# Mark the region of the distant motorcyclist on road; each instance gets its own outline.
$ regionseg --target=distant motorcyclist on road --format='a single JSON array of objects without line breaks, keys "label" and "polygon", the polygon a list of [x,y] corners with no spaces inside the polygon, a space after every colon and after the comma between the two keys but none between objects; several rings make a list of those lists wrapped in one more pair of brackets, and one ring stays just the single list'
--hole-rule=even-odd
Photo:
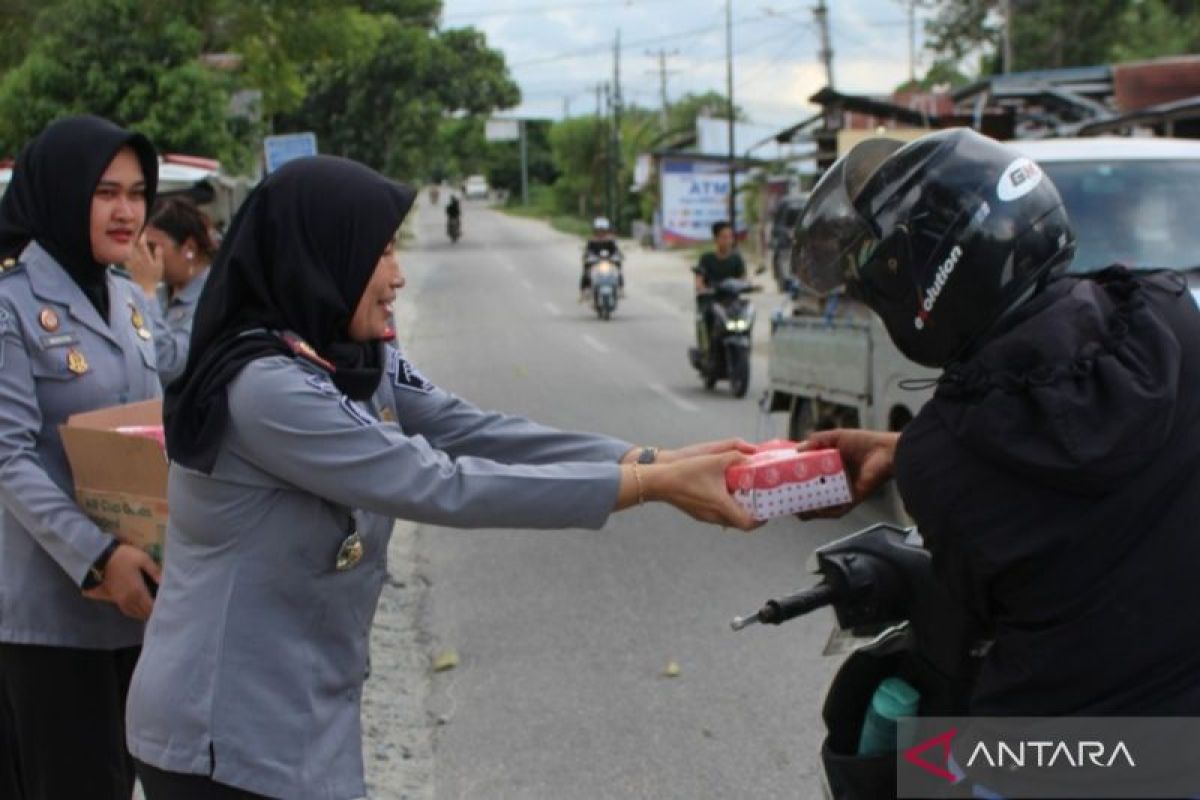
[{"label": "distant motorcyclist on road", "polygon": [[592,234],[585,245],[582,262],[582,273],[580,283],[580,302],[586,302],[591,285],[590,274],[591,267],[600,260],[607,260],[614,264],[618,271],[619,286],[623,296],[624,290],[623,259],[609,219],[603,216],[594,218]]},{"label": "distant motorcyclist on road", "polygon": [[814,433],[803,447],[840,449],[858,502],[892,476],[933,557],[936,573],[993,639],[974,685],[969,713],[988,716],[1144,716],[1200,714],[1200,617],[1179,610],[1200,606],[1200,544],[1195,521],[1200,515],[1200,315],[1185,283],[1169,273],[1134,273],[1117,266],[1089,275],[1067,275],[1076,241],[1057,189],[1032,160],[971,130],[953,128],[907,143],[870,138],[849,151],[819,182],[798,224],[792,262],[800,280],[821,294],[842,290],[878,313],[897,348],[914,362],[943,370],[932,398],[899,434],[855,429]]},{"label": "distant motorcyclist on road", "polygon": [[697,313],[701,330],[698,330],[698,343],[702,351],[707,350],[707,344],[713,321],[711,309],[711,291],[724,280],[730,278],[746,279],[747,275],[746,266],[740,254],[734,249],[735,241],[734,230],[728,221],[720,220],[711,226],[714,245],[714,251],[704,252],[694,270],[694,287],[697,298]]},{"label": "distant motorcyclist on road", "polygon": [[457,196],[452,194],[449,199],[445,207],[447,233],[452,240],[456,241],[461,234],[462,216],[462,210]]}]

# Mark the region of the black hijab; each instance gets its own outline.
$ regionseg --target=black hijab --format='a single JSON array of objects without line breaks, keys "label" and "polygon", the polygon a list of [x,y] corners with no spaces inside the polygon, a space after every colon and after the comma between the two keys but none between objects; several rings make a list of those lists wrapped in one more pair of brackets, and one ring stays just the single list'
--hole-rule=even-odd
[{"label": "black hijab", "polygon": [[227,385],[253,359],[294,352],[276,333],[286,331],[299,336],[335,367],[332,382],[354,400],[372,396],[383,374],[380,342],[355,343],[346,330],[381,256],[414,201],[416,192],[352,161],[323,155],[291,161],[269,176],[250,194],[234,219],[214,261],[196,311],[186,370],[167,390],[164,409],[168,451],[173,461],[205,473],[211,472],[228,419]]},{"label": "black hijab", "polygon": [[153,203],[158,179],[157,153],[149,140],[140,134],[123,129],[108,120],[93,116],[79,116],[60,119],[50,124],[23,148],[14,166],[11,182],[0,203],[0,258],[17,257],[32,239],[37,241],[74,280],[107,322],[108,300],[105,265],[96,262],[93,255],[90,232],[92,200],[96,187],[107,168],[122,147],[131,146],[139,160],[145,181],[147,211]]}]

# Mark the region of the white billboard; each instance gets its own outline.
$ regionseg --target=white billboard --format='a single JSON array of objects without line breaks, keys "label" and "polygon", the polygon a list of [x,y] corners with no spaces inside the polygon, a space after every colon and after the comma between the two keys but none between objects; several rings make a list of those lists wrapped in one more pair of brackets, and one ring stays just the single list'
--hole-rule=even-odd
[{"label": "white billboard", "polygon": [[[711,227],[714,222],[728,219],[729,174],[725,163],[675,158],[663,160],[660,173],[662,236],[667,244],[687,244],[708,241],[712,238]],[[746,216],[743,192],[736,195],[737,229],[739,236],[746,231]],[[746,179],[745,171],[739,170],[736,176],[737,186],[743,186]]]}]

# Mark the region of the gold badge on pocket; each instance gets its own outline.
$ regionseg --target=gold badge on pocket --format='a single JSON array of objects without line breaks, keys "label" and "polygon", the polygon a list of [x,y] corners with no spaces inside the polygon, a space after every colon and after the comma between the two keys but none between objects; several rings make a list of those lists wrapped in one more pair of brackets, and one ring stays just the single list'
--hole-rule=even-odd
[{"label": "gold badge on pocket", "polygon": [[130,302],[131,316],[131,323],[135,330],[137,336],[143,340],[150,340],[151,334],[145,323],[145,319],[139,308],[134,304]]},{"label": "gold badge on pocket", "polygon": [[337,554],[335,565],[337,571],[347,571],[358,565],[363,558],[365,549],[361,536],[357,531],[347,536],[342,543]]},{"label": "gold badge on pocket", "polygon": [[75,348],[71,348],[66,355],[68,369],[73,373],[77,375],[81,375],[87,373],[90,368],[86,358],[81,351]]}]

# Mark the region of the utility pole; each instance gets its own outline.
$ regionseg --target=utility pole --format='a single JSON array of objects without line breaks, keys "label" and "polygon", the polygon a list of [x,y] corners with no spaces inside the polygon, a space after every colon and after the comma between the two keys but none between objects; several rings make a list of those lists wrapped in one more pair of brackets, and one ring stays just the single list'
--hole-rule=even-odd
[{"label": "utility pole", "polygon": [[528,174],[527,121],[520,118],[519,123],[520,142],[519,143],[520,153],[522,205],[528,207],[529,203],[528,190]]},{"label": "utility pole", "polygon": [[679,54],[679,49],[668,51],[661,47],[657,52],[651,51],[646,51],[646,55],[657,56],[659,64],[657,72],[660,80],[660,120],[662,129],[665,133],[668,122],[667,118],[669,103],[667,87],[667,79],[669,74],[673,74],[677,71],[667,69],[667,58]]},{"label": "utility pole", "polygon": [[[613,205],[613,174],[612,167],[613,157],[611,136],[605,136],[605,214],[611,216]],[[605,81],[604,86],[605,116],[611,125],[612,96],[610,84]]]},{"label": "utility pole", "polygon": [[1000,4],[1003,20],[1002,37],[1003,41],[1002,54],[1002,64],[1001,73],[1008,74],[1013,68],[1012,25],[1013,10],[1011,0],[1000,0]]},{"label": "utility pole", "polygon": [[818,0],[813,12],[820,33],[821,45],[819,56],[825,67],[827,87],[834,88],[833,65],[833,54],[828,16],[828,9],[824,0]]},{"label": "utility pole", "polygon": [[908,26],[909,48],[909,82],[911,86],[916,83],[916,0],[909,0],[908,5]]},{"label": "utility pole", "polygon": [[620,132],[622,105],[620,74],[621,33],[619,28],[614,38],[613,67],[614,71],[613,84],[611,142],[612,159],[610,159],[611,181],[613,189],[609,204],[608,214],[616,232],[621,228],[621,197],[623,193],[620,184],[621,152]]},{"label": "utility pole", "polygon": [[732,227],[736,242],[737,227],[735,198],[736,186],[735,180],[736,176],[735,147],[734,137],[735,115],[733,72],[732,28],[731,0],[726,0],[725,6],[726,48],[728,111],[727,131],[728,137],[728,179],[729,183],[728,202],[728,214],[729,222]]},{"label": "utility pole", "polygon": [[571,96],[567,95],[563,97],[563,119],[565,120],[570,118]]}]

